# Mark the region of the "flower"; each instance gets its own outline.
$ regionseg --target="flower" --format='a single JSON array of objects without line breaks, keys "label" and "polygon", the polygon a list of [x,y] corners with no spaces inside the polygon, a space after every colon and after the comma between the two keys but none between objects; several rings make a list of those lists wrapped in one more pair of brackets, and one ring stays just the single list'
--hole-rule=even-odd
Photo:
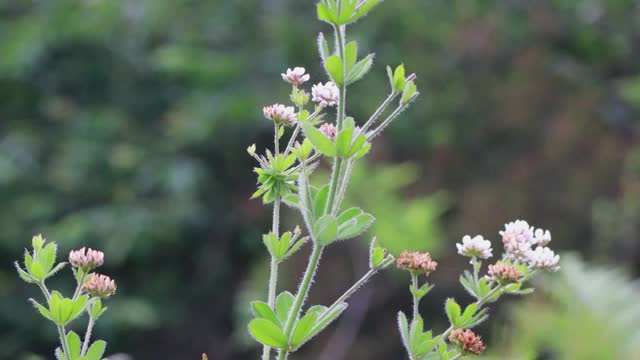
[{"label": "flower", "polygon": [[114,280],[110,279],[108,276],[100,274],[94,274],[89,281],[85,283],[82,287],[83,290],[89,293],[93,297],[107,298],[116,293],[116,286]]},{"label": "flower", "polygon": [[459,346],[464,353],[470,353],[476,355],[480,355],[486,348],[483,342],[481,337],[469,329],[465,330],[461,329],[454,329],[451,333],[449,337],[450,342]]},{"label": "flower", "polygon": [[491,243],[489,240],[485,240],[482,235],[478,235],[472,238],[468,235],[465,235],[462,240],[462,244],[458,243],[456,245],[459,254],[464,256],[471,257],[476,257],[480,258],[485,259],[492,257],[492,252]]},{"label": "flower", "polygon": [[272,120],[277,123],[280,123],[291,126],[295,124],[297,120],[297,116],[296,115],[293,107],[287,107],[283,105],[275,103],[277,104],[269,106],[263,108],[263,113],[266,118]]},{"label": "flower", "polygon": [[504,248],[508,258],[512,260],[518,260],[522,261],[526,260],[526,255],[531,249],[531,245],[534,244],[534,234],[533,227],[530,227],[526,221],[522,220],[518,220],[505,224],[505,230],[498,232],[502,237]]},{"label": "flower", "polygon": [[540,228],[535,230],[533,240],[533,244],[535,244],[541,246],[546,246],[551,240],[551,235],[549,231],[550,230],[544,230]]},{"label": "flower", "polygon": [[436,269],[438,263],[435,261],[433,261],[429,253],[411,252],[403,251],[401,255],[397,260],[397,264],[398,268],[404,269],[409,271],[413,273],[423,273],[427,276]]},{"label": "flower", "polygon": [[286,73],[281,74],[283,80],[297,86],[309,80],[311,75],[305,73],[305,68],[301,67],[296,67],[293,69],[287,69]]},{"label": "flower", "polygon": [[312,100],[319,103],[319,106],[324,107],[329,106],[333,106],[337,104],[339,100],[339,90],[336,85],[332,82],[327,82],[326,84],[318,83],[312,87]]},{"label": "flower", "polygon": [[74,251],[69,252],[69,262],[73,267],[82,269],[85,273],[97,267],[101,266],[104,262],[104,253],[100,251],[91,249],[92,248],[87,249],[85,247]]},{"label": "flower", "polygon": [[319,130],[326,136],[330,139],[334,140],[337,134],[337,130],[335,126],[333,124],[329,123],[324,123],[320,126]]},{"label": "flower", "polygon": [[511,283],[517,283],[519,280],[519,276],[520,274],[518,268],[515,266],[499,262],[488,266],[488,273],[491,279],[497,280],[501,285],[505,285]]},{"label": "flower", "polygon": [[560,256],[555,254],[550,248],[546,247],[539,246],[534,250],[530,250],[527,254],[527,262],[530,266],[534,268],[554,272],[560,269],[558,265]]}]

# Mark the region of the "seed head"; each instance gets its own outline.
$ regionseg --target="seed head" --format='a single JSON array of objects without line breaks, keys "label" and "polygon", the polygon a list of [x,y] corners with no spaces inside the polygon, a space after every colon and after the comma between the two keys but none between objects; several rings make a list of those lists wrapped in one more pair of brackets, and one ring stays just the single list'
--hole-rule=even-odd
[{"label": "seed head", "polygon": [[432,259],[428,252],[424,253],[403,251],[400,257],[396,260],[398,268],[404,269],[416,274],[422,273],[427,276],[436,269],[438,263]]},{"label": "seed head", "polygon": [[69,254],[69,262],[73,267],[82,269],[86,273],[95,268],[101,266],[104,262],[104,253],[100,251],[91,249],[92,248],[87,249],[84,247],[78,250],[72,251]]},{"label": "seed head", "polygon": [[82,289],[94,297],[107,298],[115,294],[116,290],[116,286],[115,282],[106,275],[98,274],[93,274],[90,280],[82,286]]},{"label": "seed head", "polygon": [[451,333],[449,337],[449,341],[454,344],[458,345],[461,349],[463,353],[468,353],[476,355],[480,355],[486,348],[483,342],[481,337],[469,329],[464,330],[462,329],[454,329]]},{"label": "seed head", "polygon": [[286,73],[281,74],[282,78],[287,82],[297,86],[309,80],[311,75],[305,73],[305,68],[301,67],[296,67],[293,69],[287,69]]},{"label": "seed head", "polygon": [[326,84],[318,83],[312,87],[312,101],[318,102],[319,106],[323,107],[330,106],[334,106],[338,103],[339,99],[339,90],[336,85],[332,82],[327,82]]}]

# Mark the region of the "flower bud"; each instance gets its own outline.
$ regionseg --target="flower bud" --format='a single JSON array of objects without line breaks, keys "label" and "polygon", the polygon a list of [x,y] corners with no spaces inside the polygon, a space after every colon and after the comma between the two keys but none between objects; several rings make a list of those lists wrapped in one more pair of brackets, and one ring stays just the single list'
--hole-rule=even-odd
[{"label": "flower bud", "polygon": [[95,268],[101,266],[104,262],[104,253],[100,251],[91,249],[87,249],[84,247],[78,250],[72,251],[69,254],[69,262],[73,267],[82,269],[86,273]]},{"label": "flower bud", "polygon": [[266,118],[274,121],[279,124],[284,124],[290,126],[294,125],[297,121],[297,117],[293,107],[286,107],[280,104],[275,104],[263,108],[263,113]]},{"label": "flower bud", "polygon": [[449,341],[453,344],[458,345],[463,353],[470,353],[476,355],[480,355],[486,348],[483,342],[481,337],[469,329],[465,330],[461,329],[454,329],[451,333],[449,337]]},{"label": "flower bud", "polygon": [[326,136],[330,139],[333,140],[335,139],[337,134],[337,130],[335,126],[333,124],[329,123],[323,123],[319,128],[320,131]]},{"label": "flower bud", "polygon": [[98,274],[94,274],[89,281],[82,286],[82,289],[89,294],[94,297],[107,298],[115,294],[116,290],[116,286],[115,282],[106,275]]},{"label": "flower bud", "polygon": [[398,268],[404,269],[409,271],[415,274],[423,274],[427,276],[436,269],[438,263],[435,261],[433,261],[429,253],[411,252],[403,251],[400,257],[396,260]]},{"label": "flower bud", "polygon": [[39,234],[32,237],[32,247],[37,251],[41,250],[45,242],[45,240],[41,234]]},{"label": "flower bud", "polygon": [[499,284],[504,285],[512,283],[517,283],[519,280],[519,276],[520,274],[518,268],[515,266],[499,262],[488,266],[488,273],[491,278],[496,280]]}]

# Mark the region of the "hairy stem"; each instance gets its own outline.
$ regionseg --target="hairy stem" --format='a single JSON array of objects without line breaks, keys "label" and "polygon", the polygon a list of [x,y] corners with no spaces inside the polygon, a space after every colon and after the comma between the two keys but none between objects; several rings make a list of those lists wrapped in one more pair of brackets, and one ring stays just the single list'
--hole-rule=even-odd
[{"label": "hairy stem", "polygon": [[95,319],[91,316],[90,316],[85,335],[81,351],[81,356],[85,356],[88,349],[89,344],[92,333],[93,326],[95,325]]},{"label": "hairy stem", "polygon": [[329,191],[328,198],[324,213],[326,214],[333,213],[334,204],[336,197],[338,187],[340,180],[340,172],[342,165],[343,159],[336,156],[334,163],[331,176]]},{"label": "hairy stem", "polygon": [[413,321],[415,322],[417,319],[419,315],[419,303],[420,299],[419,299],[416,291],[418,290],[418,275],[413,273],[411,273],[412,280],[412,284],[414,291],[412,291],[413,303]]},{"label": "hairy stem", "polygon": [[72,298],[72,300],[74,300],[75,301],[80,294],[83,283],[86,276],[86,275],[83,270],[83,275],[81,276],[76,289]]},{"label": "hairy stem", "polygon": [[339,187],[339,190],[337,194],[337,198],[334,203],[332,210],[332,214],[336,214],[339,210],[341,204],[345,197],[354,163],[354,160],[349,159],[351,160],[347,160],[343,177]]},{"label": "hairy stem", "polygon": [[294,143],[298,136],[300,129],[300,122],[298,122],[296,126],[284,152],[284,157],[286,158],[292,147]]},{"label": "hairy stem", "polygon": [[[298,318],[301,309],[306,298],[320,259],[324,246],[314,243],[312,252],[309,259],[309,262],[295,298],[286,322],[284,331],[286,338],[290,338],[292,334],[293,328]],[[279,355],[279,359],[286,359],[289,352],[282,350]]]},{"label": "hairy stem", "polygon": [[57,326],[60,338],[62,350],[64,354],[65,359],[70,360],[72,360],[68,344],[66,337],[66,332],[64,326],[60,325]]},{"label": "hairy stem", "polygon": [[366,133],[366,132],[375,122],[382,113],[389,105],[389,104],[400,94],[396,92],[392,92],[383,102],[376,110],[362,127],[361,129],[362,133]]}]

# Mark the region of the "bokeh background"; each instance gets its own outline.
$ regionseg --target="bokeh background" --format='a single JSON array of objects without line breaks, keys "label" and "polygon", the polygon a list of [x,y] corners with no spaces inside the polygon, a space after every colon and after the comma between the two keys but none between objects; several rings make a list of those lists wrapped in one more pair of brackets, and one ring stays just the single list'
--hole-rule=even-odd
[{"label": "bokeh background", "polygon": [[[289,88],[279,77],[286,67],[305,66],[315,81],[325,80],[315,48],[315,35],[330,28],[315,20],[314,0],[257,0],[0,0],[0,359],[51,359],[56,340],[55,329],[42,321],[25,300],[39,293],[19,280],[11,267],[36,232],[58,242],[63,252],[86,245],[106,251],[105,272],[117,279],[119,292],[95,332],[109,341],[108,351],[142,359],[196,359],[205,351],[214,359],[256,359],[259,349],[245,333],[249,300],[264,298],[269,263],[260,236],[269,229],[271,210],[249,196],[255,189],[254,164],[244,151],[248,145],[270,146],[272,126],[260,116],[262,105],[286,101]],[[334,245],[326,252],[309,301],[327,305],[367,269],[366,243],[374,233],[392,247],[429,249],[441,264],[433,279],[438,285],[422,306],[429,326],[444,330],[443,303],[447,295],[469,302],[456,280],[467,261],[455,254],[455,244],[464,234],[482,234],[499,244],[497,232],[505,222],[521,218],[553,232],[553,247],[563,252],[563,271],[537,281],[538,291],[529,297],[502,301],[492,311],[493,319],[478,330],[490,343],[490,359],[639,359],[640,285],[632,280],[640,271],[640,2],[627,0],[389,0],[349,32],[366,51],[377,53],[374,70],[351,90],[348,112],[359,120],[367,117],[388,92],[384,65],[404,63],[417,77],[422,96],[374,145],[374,151],[356,168],[349,201],[377,215],[378,221],[366,237]],[[395,313],[411,306],[406,275],[390,269],[359,291],[342,319],[300,352],[299,359],[395,359],[405,356],[395,329]],[[307,246],[281,270],[280,288],[295,289],[309,250]],[[302,220],[293,211],[284,213],[284,226],[291,229]],[[64,272],[51,284],[69,290],[71,274]]]}]

